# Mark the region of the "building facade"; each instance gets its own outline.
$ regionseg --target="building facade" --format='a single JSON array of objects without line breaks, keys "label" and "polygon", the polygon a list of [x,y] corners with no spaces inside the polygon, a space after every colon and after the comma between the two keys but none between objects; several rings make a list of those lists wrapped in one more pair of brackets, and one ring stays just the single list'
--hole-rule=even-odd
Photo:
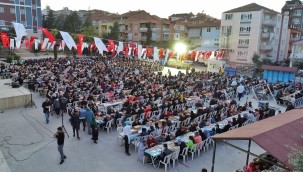
[{"label": "building facade", "polygon": [[299,0],[288,0],[290,1],[286,1],[286,2],[282,9],[282,14],[286,16],[289,16],[289,19],[288,28],[298,30],[302,32],[303,30],[303,5],[301,1]]},{"label": "building facade", "polygon": [[36,33],[37,31],[37,27],[42,27],[41,1],[39,0],[1,0],[0,3],[0,27],[3,28],[7,28],[12,27],[12,22],[22,23],[28,31],[29,32],[33,31],[32,32]]},{"label": "building facade", "polygon": [[243,6],[222,13],[221,23],[220,40],[220,49],[225,50],[226,57],[228,62],[238,64],[249,65],[253,65],[252,58],[254,54],[258,55],[262,58],[269,58],[273,62],[283,61],[285,57],[284,58],[286,43],[286,38],[288,22],[288,16],[282,17],[282,14],[267,8],[254,3]]}]

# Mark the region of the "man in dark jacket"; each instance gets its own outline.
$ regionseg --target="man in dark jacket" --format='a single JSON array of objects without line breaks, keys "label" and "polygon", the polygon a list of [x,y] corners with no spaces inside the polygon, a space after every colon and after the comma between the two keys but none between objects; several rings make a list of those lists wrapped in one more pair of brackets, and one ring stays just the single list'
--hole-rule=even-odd
[{"label": "man in dark jacket", "polygon": [[64,144],[64,140],[65,136],[63,131],[61,127],[58,127],[55,136],[57,138],[58,150],[60,154],[61,158],[60,164],[61,164],[65,161],[63,160],[66,159],[66,156],[63,151]]},{"label": "man in dark jacket", "polygon": [[46,99],[46,101],[42,103],[43,111],[43,112],[45,115],[46,122],[48,125],[49,121],[49,117],[51,105],[52,105],[50,101],[48,100],[50,99]]},{"label": "man in dark jacket", "polygon": [[80,123],[79,114],[79,112],[80,114],[79,109],[74,109],[71,114],[71,118],[70,120],[73,130],[73,137],[75,137],[75,130],[76,132],[78,141],[79,139],[80,141],[79,133]]}]

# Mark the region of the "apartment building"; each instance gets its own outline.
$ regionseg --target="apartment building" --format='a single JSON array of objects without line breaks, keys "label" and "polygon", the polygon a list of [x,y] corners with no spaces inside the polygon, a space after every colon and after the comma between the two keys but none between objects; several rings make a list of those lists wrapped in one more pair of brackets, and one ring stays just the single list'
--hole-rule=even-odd
[{"label": "apartment building", "polygon": [[191,45],[195,47],[199,47],[200,50],[206,50],[204,51],[213,50],[218,50],[219,48],[220,29],[221,21],[217,19],[211,17],[204,14],[198,14],[194,17],[192,17],[191,21],[187,24],[188,30],[188,37],[191,42]]},{"label": "apartment building", "polygon": [[225,50],[226,58],[230,63],[248,65],[253,65],[252,58],[255,53],[259,55],[262,58],[270,58],[273,62],[282,61],[284,60],[285,51],[286,47],[286,38],[288,22],[288,17],[286,16],[282,17],[282,14],[262,6],[255,3],[252,3],[247,5],[227,11],[222,13],[221,23],[220,40],[220,49]]},{"label": "apartment building", "polygon": [[5,28],[12,27],[12,22],[22,23],[28,31],[28,32],[32,33],[32,32],[36,33],[37,31],[37,27],[41,27],[42,25],[41,3],[41,1],[39,0],[1,0],[0,3],[0,26],[1,28]]}]

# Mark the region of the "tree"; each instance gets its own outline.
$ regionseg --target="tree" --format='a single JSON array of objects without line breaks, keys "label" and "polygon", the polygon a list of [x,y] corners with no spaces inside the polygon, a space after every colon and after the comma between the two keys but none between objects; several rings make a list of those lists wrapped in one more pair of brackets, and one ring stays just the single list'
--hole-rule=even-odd
[{"label": "tree", "polygon": [[151,41],[152,34],[151,23],[148,23],[147,26],[146,41],[146,45],[150,45],[152,40]]},{"label": "tree", "polygon": [[56,22],[53,12],[53,11],[49,6],[45,8],[49,9],[48,10],[47,16],[44,16],[43,19],[43,24],[42,24],[44,28],[46,28],[51,29],[56,28]]},{"label": "tree", "polygon": [[110,29],[110,31],[109,35],[108,35],[110,39],[117,40],[119,39],[119,24],[116,20],[113,25]]},{"label": "tree", "polygon": [[261,63],[260,56],[259,55],[255,53],[252,58],[253,63],[255,64],[257,68],[260,68],[262,64]]},{"label": "tree", "polygon": [[84,23],[83,22],[82,28],[88,27],[92,27],[93,26],[92,23],[91,14],[90,10],[86,12],[88,13],[85,14],[85,18]]},{"label": "tree", "polygon": [[72,13],[67,16],[66,17],[65,21],[63,27],[64,25],[64,30],[67,32],[76,33],[80,33],[81,29],[81,25],[82,23],[80,18],[76,11],[73,11]]},{"label": "tree", "polygon": [[81,33],[84,35],[85,35],[84,40],[86,42],[91,42],[93,41],[93,37],[98,37],[100,36],[97,29],[96,29],[92,26],[87,26],[83,28]]},{"label": "tree", "polygon": [[66,16],[62,14],[60,14],[57,18],[55,22],[55,28],[62,31],[63,29],[64,31],[64,25],[66,18]]}]

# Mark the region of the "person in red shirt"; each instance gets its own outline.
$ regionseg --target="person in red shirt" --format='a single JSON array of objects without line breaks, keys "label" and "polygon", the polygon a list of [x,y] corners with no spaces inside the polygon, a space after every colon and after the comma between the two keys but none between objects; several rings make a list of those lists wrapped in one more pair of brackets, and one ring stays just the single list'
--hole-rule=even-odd
[{"label": "person in red shirt", "polygon": [[149,148],[153,147],[157,145],[157,143],[156,139],[152,136],[148,136],[146,144],[147,146],[147,148]]},{"label": "person in red shirt", "polygon": [[149,105],[144,109],[145,117],[145,118],[149,118],[150,116],[151,108],[150,110],[150,105]]}]

